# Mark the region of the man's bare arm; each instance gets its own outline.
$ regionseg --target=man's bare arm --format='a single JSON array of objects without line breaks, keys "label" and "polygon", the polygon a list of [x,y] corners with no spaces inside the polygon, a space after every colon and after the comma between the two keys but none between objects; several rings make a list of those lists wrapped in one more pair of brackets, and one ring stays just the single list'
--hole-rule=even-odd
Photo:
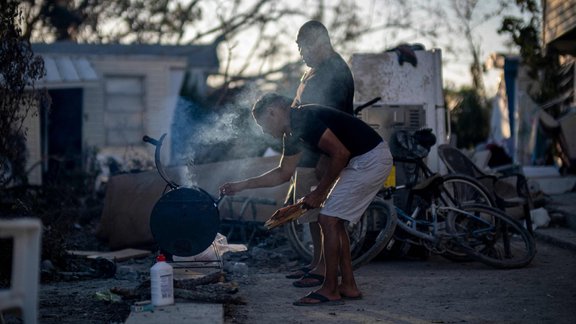
[{"label": "man's bare arm", "polygon": [[227,195],[232,195],[243,190],[265,187],[271,187],[279,185],[286,182],[290,179],[296,168],[297,164],[300,159],[301,153],[289,156],[284,156],[281,158],[279,166],[267,172],[256,177],[249,178],[241,181],[226,183],[220,187],[220,193]]},{"label": "man's bare arm", "polygon": [[304,198],[304,202],[308,207],[317,208],[322,204],[326,198],[333,184],[339,176],[341,171],[345,168],[348,163],[350,156],[350,152],[331,130],[327,129],[320,138],[318,145],[319,148],[328,155],[329,159],[324,173],[316,189]]}]

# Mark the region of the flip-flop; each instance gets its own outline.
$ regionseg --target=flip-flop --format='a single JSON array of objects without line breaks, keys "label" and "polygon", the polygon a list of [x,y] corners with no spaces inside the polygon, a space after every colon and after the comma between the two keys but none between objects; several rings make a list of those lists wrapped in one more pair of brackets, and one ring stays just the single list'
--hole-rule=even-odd
[{"label": "flip-flop", "polygon": [[296,270],[285,276],[286,278],[291,279],[299,279],[303,277],[305,275],[312,270],[311,268],[307,267],[303,267],[301,268]]},{"label": "flip-flop", "polygon": [[[345,302],[341,299],[335,300],[330,300],[326,297],[320,294],[315,292],[313,292],[309,293],[309,294],[297,301],[293,302],[293,305],[298,306],[317,306],[332,305],[330,306],[343,305],[344,303]],[[305,302],[302,300],[306,298],[313,299],[319,301],[317,302]]]},{"label": "flip-flop", "polygon": [[[306,288],[318,286],[322,285],[324,281],[325,277],[322,275],[310,273],[306,273],[300,280],[292,282],[293,286],[300,288]],[[309,280],[312,279],[314,280]]]}]

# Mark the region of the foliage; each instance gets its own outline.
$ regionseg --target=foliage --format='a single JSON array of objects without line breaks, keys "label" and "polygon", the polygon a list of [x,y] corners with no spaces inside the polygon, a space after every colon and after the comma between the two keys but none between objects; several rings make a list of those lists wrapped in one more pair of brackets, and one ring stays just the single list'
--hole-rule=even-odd
[{"label": "foliage", "polygon": [[490,114],[489,107],[479,95],[475,89],[465,88],[449,95],[456,98],[457,102],[451,112],[450,120],[452,133],[457,135],[457,147],[464,148],[470,149],[483,142],[488,138],[489,130],[489,122]]},{"label": "foliage", "polygon": [[0,37],[1,41],[0,48],[0,188],[12,181],[19,182],[26,182],[25,167],[25,139],[26,129],[23,123],[28,116],[35,113],[31,108],[45,98],[43,93],[35,90],[34,83],[44,75],[44,67],[42,59],[33,54],[29,40],[21,35],[21,31],[16,22],[22,17],[16,0],[8,0],[0,3]]}]

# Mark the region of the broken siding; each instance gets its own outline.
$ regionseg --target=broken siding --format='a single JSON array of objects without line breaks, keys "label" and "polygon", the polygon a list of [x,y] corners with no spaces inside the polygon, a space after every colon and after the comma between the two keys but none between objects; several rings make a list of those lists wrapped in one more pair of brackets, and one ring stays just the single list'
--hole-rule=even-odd
[{"label": "broken siding", "polygon": [[546,0],[544,8],[544,41],[546,45],[557,39],[576,27],[576,0]]}]

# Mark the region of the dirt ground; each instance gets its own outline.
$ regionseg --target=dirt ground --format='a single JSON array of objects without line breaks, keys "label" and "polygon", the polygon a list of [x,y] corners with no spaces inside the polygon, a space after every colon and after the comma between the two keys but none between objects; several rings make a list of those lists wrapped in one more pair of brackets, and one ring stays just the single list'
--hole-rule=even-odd
[{"label": "dirt ground", "polygon": [[[213,299],[232,298],[236,303],[224,303],[226,323],[387,323],[574,323],[573,310],[576,306],[576,253],[537,241],[538,253],[532,263],[526,268],[514,270],[496,270],[477,263],[453,263],[435,255],[425,260],[400,260],[387,258],[375,261],[356,271],[357,281],[364,295],[363,300],[349,301],[341,306],[296,307],[291,303],[309,292],[313,288],[296,288],[291,285],[291,280],[283,278],[289,269],[297,267],[299,262],[283,237],[278,235],[267,238],[246,252],[227,254],[224,263],[224,283],[202,286]],[[143,294],[132,299],[111,293],[116,288],[134,290],[148,279],[148,271],[153,262],[153,255],[145,258],[118,262],[115,277],[106,279],[87,279],[53,280],[42,284],[40,288],[40,323],[81,323],[86,324],[109,323],[123,323],[129,314],[131,303],[147,298]],[[236,287],[230,296],[223,296],[209,287],[224,284]],[[16,316],[6,315],[5,323],[20,323]],[[190,302],[178,298],[176,302]]]},{"label": "dirt ground", "polygon": [[[108,278],[97,278],[85,275],[87,269],[98,270],[94,262],[78,257],[70,258],[66,269],[51,266],[47,268],[48,260],[42,261],[41,282],[39,296],[39,322],[44,324],[77,323],[89,324],[112,323],[123,323],[130,313],[130,306],[136,302],[150,299],[149,292],[149,271],[154,262],[156,251],[151,250],[151,254],[146,257],[116,262],[115,274]],[[240,286],[246,284],[252,276],[246,271],[253,268],[264,269],[266,273],[285,271],[297,265],[295,253],[289,248],[286,240],[281,233],[271,234],[264,232],[255,236],[252,247],[248,252],[228,253],[223,257],[223,268],[219,270],[210,269],[197,271],[214,274],[221,272],[220,281],[206,284],[200,284],[189,289],[193,295],[187,299],[176,297],[176,302],[216,302],[222,304],[230,304],[243,303],[244,297],[237,293]],[[66,246],[81,250],[96,251],[106,251],[106,245],[96,240],[94,233],[97,222],[75,228],[66,239]],[[19,313],[5,313],[3,319],[0,315],[0,323],[6,324],[21,323]],[[128,296],[117,292],[130,292]]]},{"label": "dirt ground", "polygon": [[292,302],[306,294],[311,288],[294,288],[282,273],[253,270],[246,282],[240,286],[240,294],[246,299],[247,305],[228,307],[226,323],[435,323],[574,323],[574,310],[576,306],[576,253],[538,242],[538,253],[532,264],[525,268],[514,270],[496,270],[477,263],[454,263],[437,256],[432,257],[425,261],[387,260],[374,262],[356,271],[356,277],[364,296],[362,300],[348,301],[342,306],[293,306]]}]

